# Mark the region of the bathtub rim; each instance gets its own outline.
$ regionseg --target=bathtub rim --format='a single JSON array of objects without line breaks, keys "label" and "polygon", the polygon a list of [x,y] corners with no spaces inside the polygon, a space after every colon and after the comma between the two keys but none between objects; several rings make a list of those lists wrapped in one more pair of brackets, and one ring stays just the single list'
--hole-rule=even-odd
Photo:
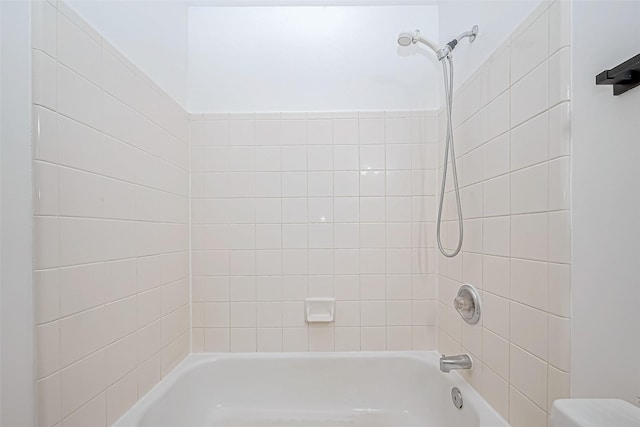
[{"label": "bathtub rim", "polygon": [[[509,427],[508,422],[476,391],[474,387],[455,371],[446,374],[439,371],[439,359],[441,355],[436,350],[430,351],[363,351],[341,352],[276,352],[270,353],[262,352],[240,353],[190,353],[163,378],[148,391],[111,426],[114,427],[138,427],[141,420],[153,404],[161,397],[184,375],[200,366],[220,360],[278,360],[295,359],[299,360],[328,359],[399,359],[411,360],[428,365],[440,375],[446,375],[450,386],[459,388],[465,400],[465,404],[471,406],[477,414],[480,421],[480,427]],[[491,422],[492,419],[503,423],[500,425],[483,423],[483,420]]]}]

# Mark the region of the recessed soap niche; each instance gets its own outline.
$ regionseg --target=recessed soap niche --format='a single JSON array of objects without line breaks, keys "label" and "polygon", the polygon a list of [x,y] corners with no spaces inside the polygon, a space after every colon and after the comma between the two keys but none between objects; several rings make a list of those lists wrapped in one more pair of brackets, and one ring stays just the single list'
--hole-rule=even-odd
[{"label": "recessed soap niche", "polygon": [[305,299],[305,319],[307,323],[330,323],[335,321],[335,298],[327,297],[313,297]]}]

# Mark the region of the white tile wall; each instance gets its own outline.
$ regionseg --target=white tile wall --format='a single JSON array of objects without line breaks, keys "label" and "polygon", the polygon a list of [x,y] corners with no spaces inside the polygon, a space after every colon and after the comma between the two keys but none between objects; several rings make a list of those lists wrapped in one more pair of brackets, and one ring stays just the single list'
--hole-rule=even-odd
[{"label": "white tile wall", "polygon": [[[354,112],[191,115],[194,314],[193,351],[338,351],[435,348],[435,268],[431,235],[434,219],[436,114],[423,112]],[[333,296],[337,299],[336,324],[308,326],[304,320],[304,299],[308,296]]]},{"label": "white tile wall", "polygon": [[[545,426],[553,399],[569,396],[570,358],[570,225],[569,206],[570,128],[570,38],[569,1],[544,2],[495,54],[456,93],[454,123],[461,171],[465,235],[462,256],[450,259],[438,256],[438,350],[446,354],[469,352],[475,361],[474,369],[464,376],[513,426]],[[474,284],[481,292],[483,316],[479,325],[466,325],[452,308],[451,302],[461,282]],[[457,240],[454,205],[450,184],[445,195],[446,241],[450,248]],[[444,128],[444,114],[440,115],[439,130]],[[443,148],[444,134],[440,134],[439,149]]]},{"label": "white tile wall", "polygon": [[[34,200],[38,423],[43,426],[110,425],[168,372],[190,350],[213,352],[403,350],[436,348],[445,353],[470,352],[477,364],[466,377],[512,425],[545,425],[552,400],[568,395],[570,364],[570,264],[569,183],[570,39],[568,1],[545,2],[456,94],[454,121],[465,217],[464,253],[453,259],[438,257],[434,249],[439,129],[445,128],[435,112],[333,112],[188,115],[62,2],[39,1],[33,5]],[[461,281],[473,283],[482,291],[483,319],[479,326],[464,325],[450,304]],[[304,299],[309,296],[334,296],[337,301],[335,325],[307,325],[304,320]],[[445,245],[456,244],[454,206],[449,180],[445,202]],[[189,250],[192,257],[192,301],[189,297]]]},{"label": "white tile wall", "polygon": [[37,346],[36,363],[37,417],[39,426],[96,426],[110,425],[181,360],[189,351],[188,203],[189,189],[188,115],[66,6],[63,2],[33,2],[33,71],[35,258],[34,284]]}]

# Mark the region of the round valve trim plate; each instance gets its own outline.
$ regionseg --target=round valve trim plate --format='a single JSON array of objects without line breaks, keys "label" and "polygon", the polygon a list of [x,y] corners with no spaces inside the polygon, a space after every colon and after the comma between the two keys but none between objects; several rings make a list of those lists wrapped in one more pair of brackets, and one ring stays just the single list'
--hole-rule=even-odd
[{"label": "round valve trim plate", "polygon": [[478,323],[481,314],[479,294],[473,286],[468,284],[464,284],[460,288],[454,301],[454,307],[468,324],[474,324]]}]

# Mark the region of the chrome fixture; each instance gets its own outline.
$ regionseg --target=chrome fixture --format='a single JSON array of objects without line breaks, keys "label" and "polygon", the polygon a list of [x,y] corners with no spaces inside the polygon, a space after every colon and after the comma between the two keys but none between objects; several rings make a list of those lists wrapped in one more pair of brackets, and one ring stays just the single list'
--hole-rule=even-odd
[{"label": "chrome fixture", "polygon": [[[447,115],[447,134],[446,134],[442,181],[439,202],[437,221],[437,241],[440,252],[447,257],[454,257],[461,251],[463,240],[463,221],[454,148],[453,139],[452,110],[453,80],[453,63],[451,54],[459,42],[468,37],[470,43],[474,42],[478,34],[478,27],[476,24],[470,31],[464,32],[441,48],[431,41],[422,37],[417,29],[414,33],[401,33],[398,38],[398,44],[405,47],[411,44],[421,43],[430,48],[436,55],[438,59],[442,62]],[[457,209],[458,229],[458,242],[456,248],[451,252],[447,252],[442,243],[441,234],[441,229],[442,215],[449,155],[451,155],[451,164],[454,183],[454,191]],[[447,61],[443,61],[446,57]]]},{"label": "chrome fixture", "polygon": [[451,370],[460,369],[472,369],[472,360],[469,355],[463,354],[464,355],[448,356],[443,355],[440,359],[440,370],[445,373],[449,373]]},{"label": "chrome fixture", "polygon": [[398,39],[398,45],[405,47],[414,44],[420,43],[425,45],[435,52],[439,60],[443,59],[447,55],[442,56],[440,55],[445,53],[444,49],[440,49],[435,43],[421,36],[420,31],[416,29],[414,33],[400,33]]},{"label": "chrome fixture", "polygon": [[457,387],[453,387],[451,391],[452,402],[457,409],[461,409],[463,406],[463,400],[462,395],[460,391]]},{"label": "chrome fixture", "polygon": [[456,297],[454,300],[454,307],[466,322],[470,324],[475,324],[479,321],[481,313],[479,294],[473,286],[468,284],[464,284],[460,288]]},{"label": "chrome fixture", "polygon": [[398,37],[398,45],[405,47],[414,44],[421,43],[433,50],[439,61],[450,55],[460,41],[468,37],[470,44],[474,42],[478,33],[478,27],[476,24],[470,31],[464,32],[446,44],[443,48],[439,48],[435,43],[421,36],[420,31],[416,29],[414,33],[400,33]]}]

